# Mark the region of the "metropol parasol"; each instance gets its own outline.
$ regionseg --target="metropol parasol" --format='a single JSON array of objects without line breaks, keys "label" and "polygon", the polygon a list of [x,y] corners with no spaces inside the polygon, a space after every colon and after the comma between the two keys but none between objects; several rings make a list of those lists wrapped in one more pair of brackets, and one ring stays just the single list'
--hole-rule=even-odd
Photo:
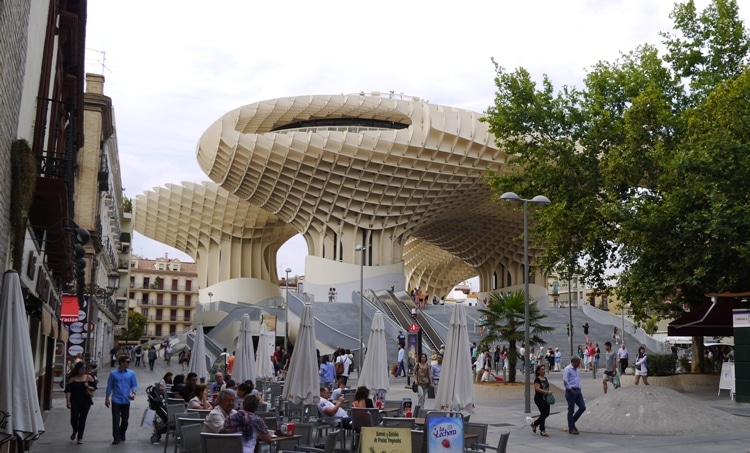
[{"label": "metropol parasol", "polygon": [[135,230],[148,237],[181,250],[196,259],[202,302],[207,302],[209,290],[221,300],[253,302],[280,295],[275,257],[280,247],[295,234],[301,234],[308,247],[304,275],[304,291],[316,300],[326,300],[329,287],[335,287],[342,296],[359,290],[362,269],[365,288],[421,288],[431,295],[445,296],[455,284],[478,275],[482,292],[523,282],[523,212],[511,204],[498,202],[482,178],[488,168],[499,172],[507,159],[477,112],[429,103],[419,98],[373,92],[344,95],[321,95],[280,98],[250,104],[228,112],[211,125],[199,140],[195,157],[210,181],[199,183],[166,184],[135,197]]}]

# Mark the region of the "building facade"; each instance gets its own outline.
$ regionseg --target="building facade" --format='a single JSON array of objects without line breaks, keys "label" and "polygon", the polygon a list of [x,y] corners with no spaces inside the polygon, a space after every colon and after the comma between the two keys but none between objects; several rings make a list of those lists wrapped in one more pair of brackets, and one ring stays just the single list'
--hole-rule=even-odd
[{"label": "building facade", "polygon": [[170,336],[175,336],[191,328],[198,299],[198,276],[195,263],[183,262],[178,259],[169,259],[165,253],[164,257],[152,260],[133,255],[130,261],[130,305],[147,319],[141,341],[147,341]]}]

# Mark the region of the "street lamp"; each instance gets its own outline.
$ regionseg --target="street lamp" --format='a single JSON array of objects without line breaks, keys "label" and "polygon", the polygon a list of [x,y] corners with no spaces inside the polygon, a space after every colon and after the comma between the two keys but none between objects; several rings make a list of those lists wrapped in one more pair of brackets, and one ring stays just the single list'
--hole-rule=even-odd
[{"label": "street lamp", "polygon": [[364,303],[363,288],[363,273],[365,257],[365,247],[362,245],[358,245],[355,247],[355,251],[361,251],[360,266],[360,289],[359,326],[359,360],[358,369],[361,376],[363,360],[363,308]]},{"label": "street lamp", "polygon": [[212,296],[215,295],[211,292],[208,292],[209,300],[209,304],[213,303],[212,302]]},{"label": "street lamp", "polygon": [[[546,196],[538,195],[531,199],[526,199],[520,198],[515,192],[506,192],[501,195],[500,199],[510,202],[522,202],[524,209],[524,288],[525,294],[524,327],[524,338],[526,355],[530,349],[530,320],[529,307],[530,303],[529,296],[529,264],[528,241],[528,203],[546,205],[550,204],[550,200]],[[530,396],[530,368],[528,365],[528,356],[524,358],[524,381],[525,413],[531,413]]]},{"label": "street lamp", "polygon": [[285,296],[285,349],[287,354],[289,354],[288,343],[289,332],[288,325],[288,321],[289,307],[288,309],[289,301],[289,286],[288,282],[289,278],[289,273],[292,271],[291,268],[286,268],[285,271],[286,275],[285,282],[286,293]]}]

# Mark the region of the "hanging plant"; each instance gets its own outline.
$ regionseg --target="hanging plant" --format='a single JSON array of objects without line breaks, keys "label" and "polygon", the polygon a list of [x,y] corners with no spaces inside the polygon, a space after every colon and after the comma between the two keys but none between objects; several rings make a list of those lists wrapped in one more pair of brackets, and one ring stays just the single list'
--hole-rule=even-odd
[{"label": "hanging plant", "polygon": [[33,200],[35,190],[37,173],[37,165],[36,160],[28,143],[25,139],[18,139],[12,142],[11,153],[11,189],[10,212],[11,240],[10,246],[12,263],[11,267],[20,273],[22,264],[25,229],[29,210]]}]

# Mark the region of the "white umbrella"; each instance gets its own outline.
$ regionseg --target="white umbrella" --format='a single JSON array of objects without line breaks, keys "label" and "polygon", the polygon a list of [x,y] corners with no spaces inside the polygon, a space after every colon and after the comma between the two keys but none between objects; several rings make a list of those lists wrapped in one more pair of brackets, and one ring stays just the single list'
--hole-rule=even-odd
[{"label": "white umbrella", "polygon": [[256,369],[256,376],[260,379],[270,379],[275,375],[274,370],[273,363],[271,358],[273,354],[275,337],[272,332],[268,332],[265,323],[261,323],[259,340],[256,357],[257,362]]},{"label": "white umbrella", "polygon": [[364,386],[370,389],[376,390],[388,390],[389,386],[389,382],[387,352],[387,345],[382,311],[377,311],[373,318],[368,342],[367,351],[362,368],[361,376],[358,382],[358,386]]},{"label": "white umbrella", "polygon": [[203,378],[208,384],[209,377],[204,335],[203,328],[203,324],[198,324],[196,330],[194,342],[188,369],[189,372],[193,372],[197,374],[198,379]]},{"label": "white umbrella", "polygon": [[253,343],[250,324],[251,323],[249,314],[243,314],[241,322],[238,341],[232,373],[232,378],[235,382],[240,383],[250,380],[255,384],[255,361]]},{"label": "white umbrella", "polygon": [[45,431],[38,400],[28,322],[18,273],[12,269],[5,272],[0,300],[0,340],[2,344],[3,352],[0,356],[0,425],[0,442],[6,442],[16,437],[26,440],[36,439]]},{"label": "white umbrella", "polygon": [[289,367],[285,380],[282,395],[284,399],[295,404],[317,404],[319,400],[319,381],[316,350],[316,341],[314,327],[314,319],[311,305],[307,303],[304,307],[299,327],[299,331]]},{"label": "white umbrella", "polygon": [[442,367],[435,404],[435,409],[458,411],[471,413],[474,409],[474,393],[471,367],[470,346],[467,327],[467,322],[464,305],[456,304],[451,317]]}]

